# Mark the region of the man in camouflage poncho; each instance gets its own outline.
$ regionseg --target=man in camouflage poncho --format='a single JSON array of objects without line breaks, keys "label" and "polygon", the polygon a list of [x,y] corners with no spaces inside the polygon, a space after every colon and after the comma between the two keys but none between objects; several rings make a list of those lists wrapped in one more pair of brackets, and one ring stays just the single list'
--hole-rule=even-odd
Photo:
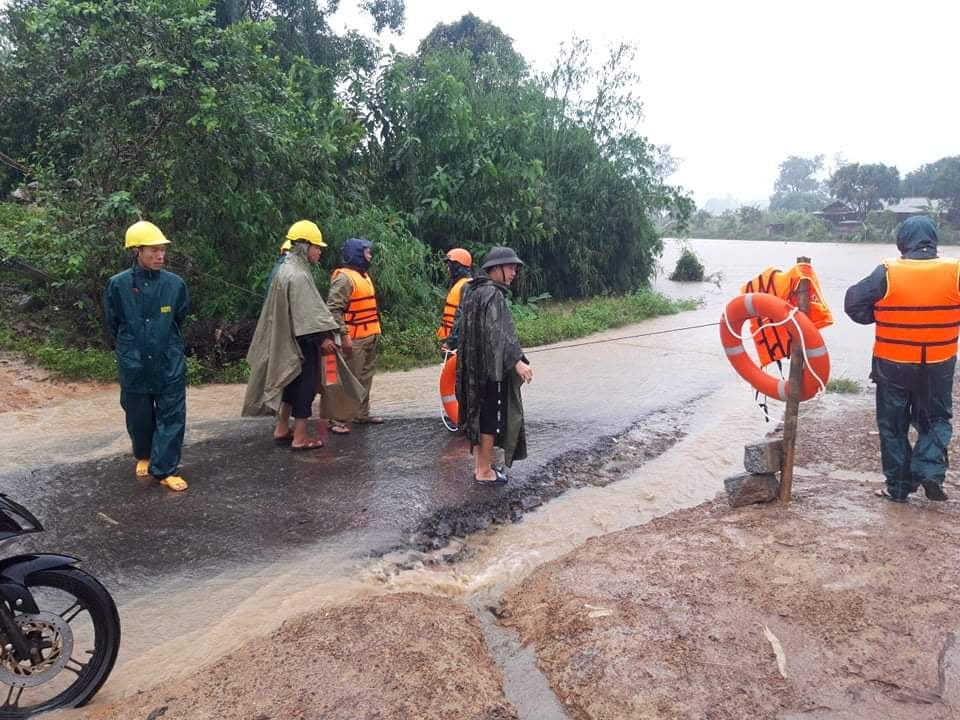
[{"label": "man in camouflage poncho", "polygon": [[523,263],[510,248],[494,247],[486,257],[480,274],[465,287],[458,320],[458,358],[456,391],[460,413],[460,424],[475,454],[474,481],[480,484],[498,485],[507,483],[507,476],[503,468],[492,465],[494,445],[503,447],[506,466],[526,457],[526,445],[520,388],[523,383],[532,381],[533,373],[520,346],[506,299],[508,288]]}]

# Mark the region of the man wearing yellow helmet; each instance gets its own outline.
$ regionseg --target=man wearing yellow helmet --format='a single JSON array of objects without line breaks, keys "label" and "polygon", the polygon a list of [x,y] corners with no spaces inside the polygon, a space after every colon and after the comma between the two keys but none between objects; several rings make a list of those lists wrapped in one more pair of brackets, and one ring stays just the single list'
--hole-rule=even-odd
[{"label": "man wearing yellow helmet", "polygon": [[[271,283],[247,357],[250,373],[242,412],[244,416],[277,415],[273,440],[278,444],[289,444],[294,451],[323,448],[322,440],[310,436],[307,426],[317,389],[321,355],[336,355],[339,327],[317,289],[312,272],[326,246],[319,228],[313,222],[302,220],[291,225],[286,238],[293,244]],[[294,419],[292,434],[288,425],[291,414]]]},{"label": "man wearing yellow helmet", "polygon": [[104,310],[106,323],[115,345],[121,390],[121,405],[125,411],[127,428],[137,462],[136,477],[154,476],[164,486],[175,491],[185,490],[188,483],[178,474],[185,428],[186,406],[186,366],[181,327],[188,311],[189,300],[185,284],[179,276],[163,269],[168,241],[159,228],[145,220],[129,226],[125,236],[125,248],[133,251],[134,262],[132,267],[111,277],[104,292]]}]

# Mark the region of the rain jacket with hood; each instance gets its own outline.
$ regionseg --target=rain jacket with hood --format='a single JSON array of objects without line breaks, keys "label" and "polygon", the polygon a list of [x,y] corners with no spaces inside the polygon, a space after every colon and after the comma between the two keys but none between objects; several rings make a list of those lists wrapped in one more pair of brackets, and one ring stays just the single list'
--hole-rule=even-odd
[{"label": "rain jacket with hood", "polygon": [[522,383],[513,366],[524,357],[506,299],[508,287],[493,280],[481,270],[468,285],[461,302],[458,323],[459,342],[456,391],[460,414],[460,426],[473,447],[479,443],[480,414],[486,393],[490,391],[491,383],[505,382],[507,407],[505,428],[495,439],[495,445],[503,448],[507,466],[527,456],[523,408],[520,390]]},{"label": "rain jacket with hood", "polygon": [[[907,219],[897,231],[897,245],[902,257],[881,264],[868,276],[847,290],[843,307],[850,318],[860,324],[874,324],[880,319],[872,364],[871,378],[876,384],[876,412],[881,448],[881,459],[889,495],[895,499],[902,500],[921,485],[934,484],[941,488],[948,463],[947,448],[952,436],[952,387],[956,358],[954,354],[937,362],[929,361],[922,352],[915,362],[895,361],[883,356],[888,354],[888,346],[912,347],[913,340],[897,338],[895,343],[883,342],[884,333],[901,331],[903,323],[890,323],[890,312],[905,312],[904,306],[893,307],[887,300],[915,296],[911,304],[934,302],[940,307],[960,309],[960,290],[957,279],[958,263],[938,260],[937,251],[938,238],[933,223],[926,217],[918,216]],[[923,299],[926,287],[916,294],[899,285],[904,282],[915,282],[909,268],[925,261],[931,261],[930,268],[919,266],[922,271],[939,268],[948,281],[936,283],[941,296]],[[918,441],[911,447],[908,435],[911,424],[918,429]],[[953,347],[956,347],[956,332],[952,332]],[[915,308],[917,314],[925,311]]]},{"label": "rain jacket with hood", "polygon": [[[295,243],[276,273],[260,315],[255,333],[247,356],[250,372],[242,410],[244,416],[273,415],[278,411],[282,398],[283,389],[301,373],[304,360],[297,338],[326,333],[335,334],[339,327],[317,289],[306,254],[308,246],[304,243]],[[337,361],[340,380],[346,392],[339,394],[339,401],[353,408],[358,406],[363,392],[350,372],[338,350]],[[329,416],[325,405],[323,414]]]},{"label": "rain jacket with hood", "polygon": [[176,274],[163,270],[148,270],[135,265],[109,278],[104,294],[104,314],[107,327],[115,345],[121,391],[121,405],[125,409],[127,429],[132,441],[134,455],[139,459],[150,459],[149,473],[161,479],[177,473],[180,462],[186,412],[186,366],[181,327],[189,308],[188,294],[184,281]]}]

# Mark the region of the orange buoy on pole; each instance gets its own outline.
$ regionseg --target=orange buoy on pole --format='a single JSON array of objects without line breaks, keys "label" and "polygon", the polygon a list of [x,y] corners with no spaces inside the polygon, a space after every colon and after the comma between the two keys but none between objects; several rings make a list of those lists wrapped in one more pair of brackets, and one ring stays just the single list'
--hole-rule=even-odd
[{"label": "orange buoy on pole", "polygon": [[459,408],[456,393],[457,356],[455,352],[450,352],[446,356],[442,369],[439,382],[439,390],[443,413],[444,425],[452,432],[457,432],[459,420]]},{"label": "orange buoy on pole", "polygon": [[767,293],[746,293],[733,298],[727,305],[721,318],[720,327],[721,341],[728,359],[739,375],[764,396],[785,401],[789,393],[790,381],[768,375],[753,360],[747,353],[740,335],[743,324],[751,318],[763,318],[765,322],[784,326],[789,334],[791,352],[800,347],[805,358],[801,385],[800,400],[807,400],[815,396],[820,389],[825,387],[829,378],[830,366],[829,354],[819,331],[810,319],[781,298]]}]

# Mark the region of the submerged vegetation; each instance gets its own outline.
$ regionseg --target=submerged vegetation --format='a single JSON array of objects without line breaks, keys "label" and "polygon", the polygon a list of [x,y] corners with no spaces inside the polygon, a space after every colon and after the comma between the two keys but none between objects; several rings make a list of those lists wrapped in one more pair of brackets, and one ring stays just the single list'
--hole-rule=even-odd
[{"label": "submerged vegetation", "polygon": [[[108,349],[101,325],[100,294],[108,277],[130,263],[122,251],[123,229],[140,217],[156,222],[172,240],[169,267],[186,278],[195,317],[233,323],[257,318],[265,281],[287,226],[301,217],[317,220],[329,245],[317,276],[322,291],[346,238],[362,235],[375,241],[373,271],[386,320],[386,358],[421,358],[437,348],[430,329],[439,318],[445,282],[442,253],[454,245],[468,248],[478,259],[495,244],[511,245],[528,264],[514,288],[520,301],[546,293],[559,300],[634,293],[646,287],[661,247],[654,220],[670,214],[682,229],[693,207],[687,194],[663,181],[672,160],[637,131],[641,109],[629,45],[617,46],[598,64],[588,43],[574,39],[562,47],[548,72],[534,72],[501,30],[470,15],[434,29],[411,56],[384,49],[375,38],[333,32],[327,21],[337,5],[298,2],[247,3],[234,0],[12,0],[0,17],[0,199],[15,191],[26,208],[0,203],[0,258],[17,257],[44,272],[49,282],[27,289],[57,311],[46,315],[66,347]],[[403,0],[361,4],[373,14],[377,30],[403,26]],[[19,276],[7,275],[0,283],[23,290]],[[37,341],[54,344],[47,327]]]}]

